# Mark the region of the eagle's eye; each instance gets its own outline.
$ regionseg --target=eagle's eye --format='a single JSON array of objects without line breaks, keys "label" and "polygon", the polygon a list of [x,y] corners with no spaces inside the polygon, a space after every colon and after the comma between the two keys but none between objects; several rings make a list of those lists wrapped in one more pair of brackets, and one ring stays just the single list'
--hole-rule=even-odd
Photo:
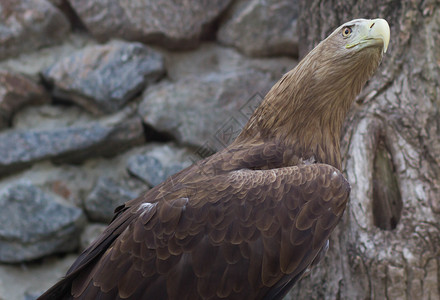
[{"label": "eagle's eye", "polygon": [[344,37],[349,37],[351,35],[352,31],[351,27],[344,27],[342,31],[343,38]]}]

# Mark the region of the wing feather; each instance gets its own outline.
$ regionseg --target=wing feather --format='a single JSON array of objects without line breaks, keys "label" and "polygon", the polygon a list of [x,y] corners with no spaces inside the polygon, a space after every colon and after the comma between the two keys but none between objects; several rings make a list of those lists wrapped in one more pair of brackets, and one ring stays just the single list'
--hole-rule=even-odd
[{"label": "wing feather", "polygon": [[178,184],[167,181],[135,201],[130,201],[126,207],[118,210],[118,216],[103,235],[80,258],[71,270],[72,292],[75,296],[87,298],[106,294],[126,299],[262,299],[267,296],[278,300],[284,295],[286,287],[294,283],[315,258],[340,218],[347,202],[350,188],[346,180],[338,170],[328,165],[316,164],[265,170],[239,170],[217,175],[207,176],[203,175],[182,177]]}]

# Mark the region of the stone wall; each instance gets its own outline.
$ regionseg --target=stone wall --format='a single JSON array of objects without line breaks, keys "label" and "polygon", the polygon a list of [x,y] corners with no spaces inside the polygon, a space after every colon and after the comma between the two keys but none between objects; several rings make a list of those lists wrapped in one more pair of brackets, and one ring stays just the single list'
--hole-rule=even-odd
[{"label": "stone wall", "polygon": [[296,31],[297,6],[295,1],[281,0],[193,0],[187,1],[151,0],[1,0],[0,5],[0,281],[0,300],[33,299],[61,277],[78,254],[108,223],[116,206],[161,182],[168,176],[228,144],[244,124],[252,111],[272,85],[297,62],[298,45]]}]

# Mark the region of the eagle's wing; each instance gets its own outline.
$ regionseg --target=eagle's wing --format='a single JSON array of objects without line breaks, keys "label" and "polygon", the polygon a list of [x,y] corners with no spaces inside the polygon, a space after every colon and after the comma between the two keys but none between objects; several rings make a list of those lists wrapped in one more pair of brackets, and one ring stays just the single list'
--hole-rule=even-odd
[{"label": "eagle's wing", "polygon": [[342,215],[346,205],[350,189],[348,182],[336,168],[322,164],[316,164],[267,170],[240,170],[221,175],[188,179],[185,183],[167,184],[147,194],[143,202],[130,207],[119,215],[106,232],[79,259],[65,280],[72,282],[71,294],[80,299],[257,299],[279,299],[284,295],[286,287],[291,285],[313,261]]}]

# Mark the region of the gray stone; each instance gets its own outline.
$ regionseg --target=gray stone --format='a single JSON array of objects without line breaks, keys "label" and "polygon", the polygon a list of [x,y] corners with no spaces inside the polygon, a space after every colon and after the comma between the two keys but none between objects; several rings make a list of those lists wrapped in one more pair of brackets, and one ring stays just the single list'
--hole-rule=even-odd
[{"label": "gray stone", "polygon": [[149,186],[154,186],[162,182],[165,178],[165,171],[163,166],[161,162],[155,158],[147,155],[138,155],[129,160],[127,167],[130,173],[146,182]]},{"label": "gray stone", "polygon": [[121,123],[136,116],[138,104],[134,102],[127,105],[116,113],[98,117],[86,111],[80,107],[75,105],[70,105],[60,104],[62,105],[45,104],[37,106],[29,106],[22,109],[15,114],[12,120],[13,129],[32,130],[36,128],[41,129],[46,129],[50,130],[55,128],[70,127],[79,127],[96,122],[109,125]]},{"label": "gray stone", "polygon": [[16,56],[23,52],[28,52],[42,47],[60,42],[70,30],[70,24],[66,17],[55,7],[49,2],[45,0],[2,0],[0,3],[0,60],[10,56]]},{"label": "gray stone", "polygon": [[97,223],[93,223],[88,225],[87,225],[81,235],[80,240],[80,250],[82,251],[86,249],[107,227],[107,225],[105,224]]},{"label": "gray stone", "polygon": [[162,145],[160,146],[153,146],[148,148],[142,153],[133,156],[128,159],[127,168],[130,173],[142,180],[151,187],[158,185],[170,176],[178,172],[192,164],[191,158],[193,153],[188,150],[168,145]]},{"label": "gray stone", "polygon": [[17,130],[11,130],[0,134],[0,175],[11,173],[28,166],[35,162],[46,159],[50,159],[56,163],[65,162],[70,162],[77,163],[93,156],[111,156],[131,147],[144,143],[143,127],[140,118],[135,118],[130,120],[119,122],[115,124],[109,124],[102,122],[91,122],[87,124],[74,126],[51,129]]},{"label": "gray stone", "polygon": [[79,126],[96,121],[96,117],[78,106],[72,105],[62,105],[44,104],[42,105],[25,107],[17,112],[12,119],[12,126],[14,130],[30,130],[38,128],[40,130],[45,129],[50,130],[55,128],[59,128],[73,126]]},{"label": "gray stone", "polygon": [[90,220],[98,222],[103,222],[107,223],[114,217],[114,209],[127,201],[137,197],[137,193],[131,191],[117,182],[116,180],[108,177],[100,177],[91,193],[87,197],[84,202],[85,210]]},{"label": "gray stone", "polygon": [[194,0],[186,1],[164,0],[90,0],[69,0],[71,5],[87,28],[95,37],[101,40],[105,40],[116,37],[125,39],[157,44],[170,48],[186,48],[196,46],[204,33],[208,31],[215,20],[229,4],[232,0]]},{"label": "gray stone", "polygon": [[84,31],[84,27],[76,14],[68,2],[69,1],[63,0],[45,0],[49,2],[50,2],[62,12],[70,22],[72,29],[72,31]]},{"label": "gray stone", "polygon": [[0,262],[14,263],[36,259],[49,254],[62,252],[71,251],[77,247],[79,242],[77,238],[85,220],[83,212],[79,208],[62,204],[60,202],[55,195],[46,193],[40,189],[32,185],[26,184],[16,184],[4,190],[0,193],[0,222],[2,225],[0,228]]},{"label": "gray stone", "polygon": [[210,73],[220,73],[244,71],[249,69],[253,69],[270,74],[273,80],[278,80],[284,74],[293,68],[297,64],[297,60],[287,57],[261,57],[255,58],[245,56],[234,49],[222,46],[215,43],[208,42],[203,44],[195,50],[191,51],[170,51],[166,53],[167,69],[167,76],[173,81],[177,81],[186,77],[195,76],[203,76]]},{"label": "gray stone", "polygon": [[36,81],[41,80],[41,72],[47,69],[65,57],[70,55],[87,46],[96,45],[98,42],[85,32],[77,31],[79,32],[71,32],[64,37],[62,44],[50,46],[28,53],[23,53],[16,57],[13,57],[0,61],[0,69],[7,70],[16,73],[22,74]]},{"label": "gray stone", "polygon": [[298,42],[296,26],[296,22],[299,12],[297,1],[283,0],[242,0],[237,2],[230,11],[229,16],[225,18],[225,22],[220,26],[217,38],[222,44],[233,46],[237,48],[248,55],[261,56],[289,55],[294,56],[298,56]]},{"label": "gray stone", "polygon": [[12,117],[15,112],[27,105],[32,105],[46,103],[50,101],[50,98],[43,87],[32,81],[24,76],[5,71],[0,71],[0,129],[4,128],[9,126]]},{"label": "gray stone", "polygon": [[33,164],[31,168],[15,173],[10,176],[1,178],[0,183],[0,190],[19,181],[24,181],[40,187],[49,192],[58,195],[68,202],[75,206],[84,208],[84,203],[86,196],[90,194],[94,188],[99,178],[106,176],[110,177],[126,190],[132,191],[134,194],[138,195],[149,188],[145,183],[129,174],[126,169],[127,161],[134,155],[142,153],[150,144],[146,144],[128,150],[111,158],[99,157],[90,158],[79,164],[55,164],[48,160]]},{"label": "gray stone", "polygon": [[17,264],[0,264],[0,300],[18,300],[31,299],[35,300],[37,297],[31,298],[31,296],[39,296],[46,290],[55,283],[63,276],[74,261],[77,258],[78,254],[72,254],[74,255],[61,256],[63,257],[55,256],[47,257],[37,261]]},{"label": "gray stone", "polygon": [[131,43],[119,41],[114,41],[105,45],[91,46],[61,60],[43,72],[44,79],[53,86],[53,92],[54,96],[75,102],[94,114],[110,113],[115,112],[146,87],[149,83],[157,81],[164,73],[163,55],[140,43]]},{"label": "gray stone", "polygon": [[223,73],[219,74],[208,74],[202,77],[193,77],[181,80],[174,83],[164,82],[147,90],[139,107],[139,112],[145,122],[160,132],[164,132],[173,136],[179,143],[211,149],[215,151],[227,146],[238,134],[254,110],[261,102],[265,94],[274,83],[269,74],[250,69],[245,71]]},{"label": "gray stone", "polygon": [[54,5],[54,6],[59,7],[63,5],[64,0],[46,0],[50,2]]},{"label": "gray stone", "polygon": [[41,295],[34,293],[30,293],[32,294],[27,293],[24,295],[24,299],[22,300],[35,300]]}]

